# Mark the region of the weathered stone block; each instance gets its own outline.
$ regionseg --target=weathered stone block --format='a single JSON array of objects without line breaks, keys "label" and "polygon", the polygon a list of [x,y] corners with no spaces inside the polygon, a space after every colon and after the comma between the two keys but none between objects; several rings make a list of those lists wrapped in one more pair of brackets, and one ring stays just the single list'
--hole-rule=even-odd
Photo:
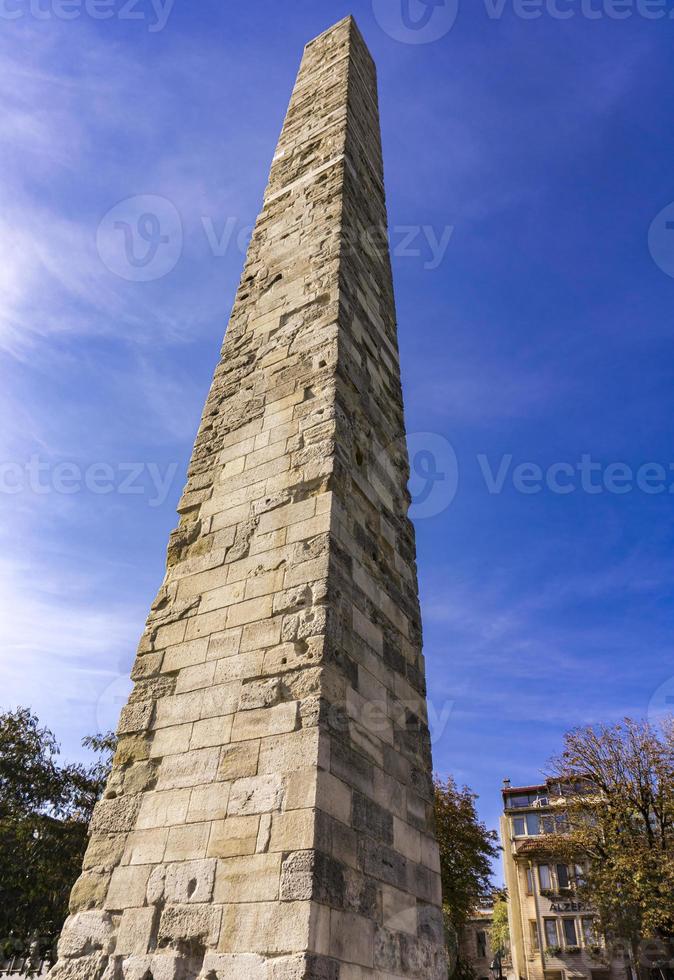
[{"label": "weathered stone block", "polygon": [[261,902],[257,903],[226,906],[223,911],[219,948],[221,952],[237,953],[246,952],[264,952],[268,954],[284,952],[290,949],[300,949],[307,948],[310,936],[311,907],[309,903],[296,903]]},{"label": "weathered stone block", "polygon": [[224,904],[232,904],[242,902],[263,902],[276,900],[279,896],[279,884],[281,872],[281,854],[257,854],[246,857],[237,857],[218,861],[215,890],[215,901]]},{"label": "weathered stone block", "polygon": [[220,909],[208,906],[177,905],[166,907],[161,914],[158,935],[159,944],[166,943],[176,946],[198,941],[212,947],[217,941],[220,927],[221,913]]},{"label": "weathered stone block", "polygon": [[358,793],[353,794],[351,825],[355,830],[366,833],[380,840],[386,844],[393,844],[394,840],[393,827],[393,816],[377,804]]},{"label": "weathered stone block", "polygon": [[256,954],[220,954],[208,953],[205,958],[202,971],[198,980],[252,980],[270,980],[268,960]]},{"label": "weathered stone block", "polygon": [[273,812],[280,809],[284,799],[284,783],[281,775],[264,775],[236,780],[232,785],[228,806],[228,814],[236,816]]},{"label": "weathered stone block", "polygon": [[284,859],[281,876],[281,898],[285,901],[295,901],[312,900],[337,908],[344,907],[346,887],[344,867],[336,860],[318,850],[296,852]]},{"label": "weathered stone block", "polygon": [[59,958],[71,958],[90,955],[98,950],[108,954],[114,946],[114,923],[109,913],[98,911],[94,912],[89,911],[72,915],[66,922],[59,940],[58,949]]},{"label": "weathered stone block", "polygon": [[207,852],[209,857],[228,857],[255,853],[260,821],[259,815],[252,816],[230,816],[226,820],[214,822],[211,829]]},{"label": "weathered stone block", "polygon": [[330,955],[339,961],[353,963],[370,968],[374,967],[374,942],[375,924],[353,913],[343,912],[332,910],[330,917]]},{"label": "weathered stone block", "polygon": [[136,797],[120,797],[111,800],[105,799],[101,800],[96,806],[91,826],[91,833],[120,833],[132,830],[140,809],[140,799]]},{"label": "weathered stone block", "polygon": [[129,908],[141,907],[145,905],[146,889],[150,871],[149,865],[139,867],[119,867],[113,872],[105,902],[105,909],[120,911]]},{"label": "weathered stone block", "polygon": [[[221,753],[218,774],[218,779],[229,780],[235,780],[239,778],[255,776],[258,771],[258,759],[260,751],[260,741],[247,741],[224,747]],[[280,771],[276,769],[271,771]]]},{"label": "weathered stone block", "polygon": [[211,826],[209,822],[198,824],[191,824],[183,826],[174,826],[170,828],[164,858],[165,862],[194,861],[206,857]]},{"label": "weathered stone block", "polygon": [[152,939],[157,911],[153,908],[134,908],[124,910],[118,930],[115,951],[115,956],[145,955],[148,951]]},{"label": "weathered stone block", "polygon": [[147,900],[154,905],[167,903],[172,905],[189,904],[204,904],[210,902],[213,896],[216,867],[216,860],[208,859],[157,866],[151,873],[147,887]]},{"label": "weathered stone block", "polygon": [[239,711],[235,717],[231,735],[232,742],[236,742],[256,738],[262,738],[292,732],[298,727],[298,702],[295,701],[261,709],[246,711]]},{"label": "weathered stone block", "polygon": [[128,734],[141,732],[150,728],[153,720],[155,703],[152,701],[141,701],[127,704],[122,711],[119,724],[117,730],[118,735]]},{"label": "weathered stone block", "polygon": [[92,909],[100,909],[103,905],[110,880],[110,871],[95,870],[83,872],[71,891],[69,902],[69,910],[71,914],[82,912]]},{"label": "weathered stone block", "polygon": [[218,782],[208,785],[195,787],[192,791],[187,816],[187,822],[208,822],[222,819],[226,816],[230,789],[230,784],[223,782]]}]

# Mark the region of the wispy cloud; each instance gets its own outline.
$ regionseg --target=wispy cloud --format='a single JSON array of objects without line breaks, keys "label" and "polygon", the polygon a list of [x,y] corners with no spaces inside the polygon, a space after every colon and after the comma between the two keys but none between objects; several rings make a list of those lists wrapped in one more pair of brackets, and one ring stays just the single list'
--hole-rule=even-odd
[{"label": "wispy cloud", "polygon": [[120,711],[116,692],[128,689],[128,666],[137,638],[140,608],[115,602],[105,590],[94,599],[93,583],[71,570],[65,575],[62,560],[51,565],[36,555],[22,563],[15,559],[0,559],[0,669],[3,679],[0,709],[29,706],[62,737],[72,753],[85,731],[93,732],[104,726],[116,726],[114,715]]}]

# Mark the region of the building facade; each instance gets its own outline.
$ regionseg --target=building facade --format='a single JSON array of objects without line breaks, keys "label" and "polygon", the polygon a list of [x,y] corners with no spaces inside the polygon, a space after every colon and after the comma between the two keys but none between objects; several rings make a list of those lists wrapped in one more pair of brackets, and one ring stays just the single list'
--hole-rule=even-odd
[{"label": "building facade", "polygon": [[551,836],[564,830],[566,802],[560,787],[551,782],[531,786],[513,787],[506,780],[503,790],[504,809],[501,821],[501,837],[503,848],[505,877],[508,894],[512,971],[516,980],[623,980],[627,975],[623,960],[610,960],[604,939],[598,933],[595,913],[578,896],[577,883],[582,870],[581,866],[571,866],[556,859],[551,848]]},{"label": "building facade", "polygon": [[491,967],[494,960],[494,953],[491,943],[491,931],[493,924],[493,906],[485,906],[475,910],[462,931],[459,944],[461,962],[470,965],[477,980],[492,980]]}]

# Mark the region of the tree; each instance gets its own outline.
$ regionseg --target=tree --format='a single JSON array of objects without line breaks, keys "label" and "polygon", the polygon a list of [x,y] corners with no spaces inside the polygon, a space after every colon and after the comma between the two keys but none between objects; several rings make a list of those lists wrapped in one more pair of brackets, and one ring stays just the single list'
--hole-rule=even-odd
[{"label": "tree", "polygon": [[626,719],[621,724],[585,728],[566,734],[564,750],[552,765],[552,777],[559,782],[568,817],[568,833],[557,839],[556,847],[582,866],[581,892],[598,915],[603,934],[627,942],[634,965],[641,939],[670,939],[674,934],[674,721],[667,722],[660,730],[649,724]]},{"label": "tree", "polygon": [[[444,783],[437,776],[434,782],[436,827],[439,845],[445,919],[451,930],[458,938],[473,911],[491,890],[492,861],[500,854],[497,832],[488,830],[485,824],[479,820],[475,806],[476,796],[467,786],[459,789],[454,779],[449,776]],[[459,976],[471,973],[467,965],[459,961],[456,972]]]},{"label": "tree", "polygon": [[28,708],[0,714],[0,940],[6,946],[24,950],[37,935],[46,947],[57,937],[67,913],[69,892],[80,871],[87,842],[87,829],[94,807],[107,781],[115,740],[112,734],[87,738],[82,742],[99,756],[92,765],[72,764],[60,765],[58,759],[60,749],[53,733],[41,725]]},{"label": "tree", "polygon": [[490,943],[492,948],[496,954],[504,955],[508,951],[510,943],[509,929],[508,910],[507,900],[504,898],[500,898],[495,902],[493,914],[493,922],[490,934]]}]

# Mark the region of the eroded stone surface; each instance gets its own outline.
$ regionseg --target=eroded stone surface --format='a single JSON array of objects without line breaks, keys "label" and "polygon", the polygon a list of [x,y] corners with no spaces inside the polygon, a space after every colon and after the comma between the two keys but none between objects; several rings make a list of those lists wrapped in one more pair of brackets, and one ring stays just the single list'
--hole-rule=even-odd
[{"label": "eroded stone surface", "polygon": [[62,980],[439,980],[444,970],[438,853],[433,834],[430,741],[428,734],[413,528],[408,519],[408,471],[386,220],[375,67],[354,22],[349,17],[307,45],[192,456],[177,527],[169,542],[166,575],[150,613],[132,676],[136,685],[119,723],[120,742],[106,796],[96,809],[84,873],[77,885],[52,978]]}]

